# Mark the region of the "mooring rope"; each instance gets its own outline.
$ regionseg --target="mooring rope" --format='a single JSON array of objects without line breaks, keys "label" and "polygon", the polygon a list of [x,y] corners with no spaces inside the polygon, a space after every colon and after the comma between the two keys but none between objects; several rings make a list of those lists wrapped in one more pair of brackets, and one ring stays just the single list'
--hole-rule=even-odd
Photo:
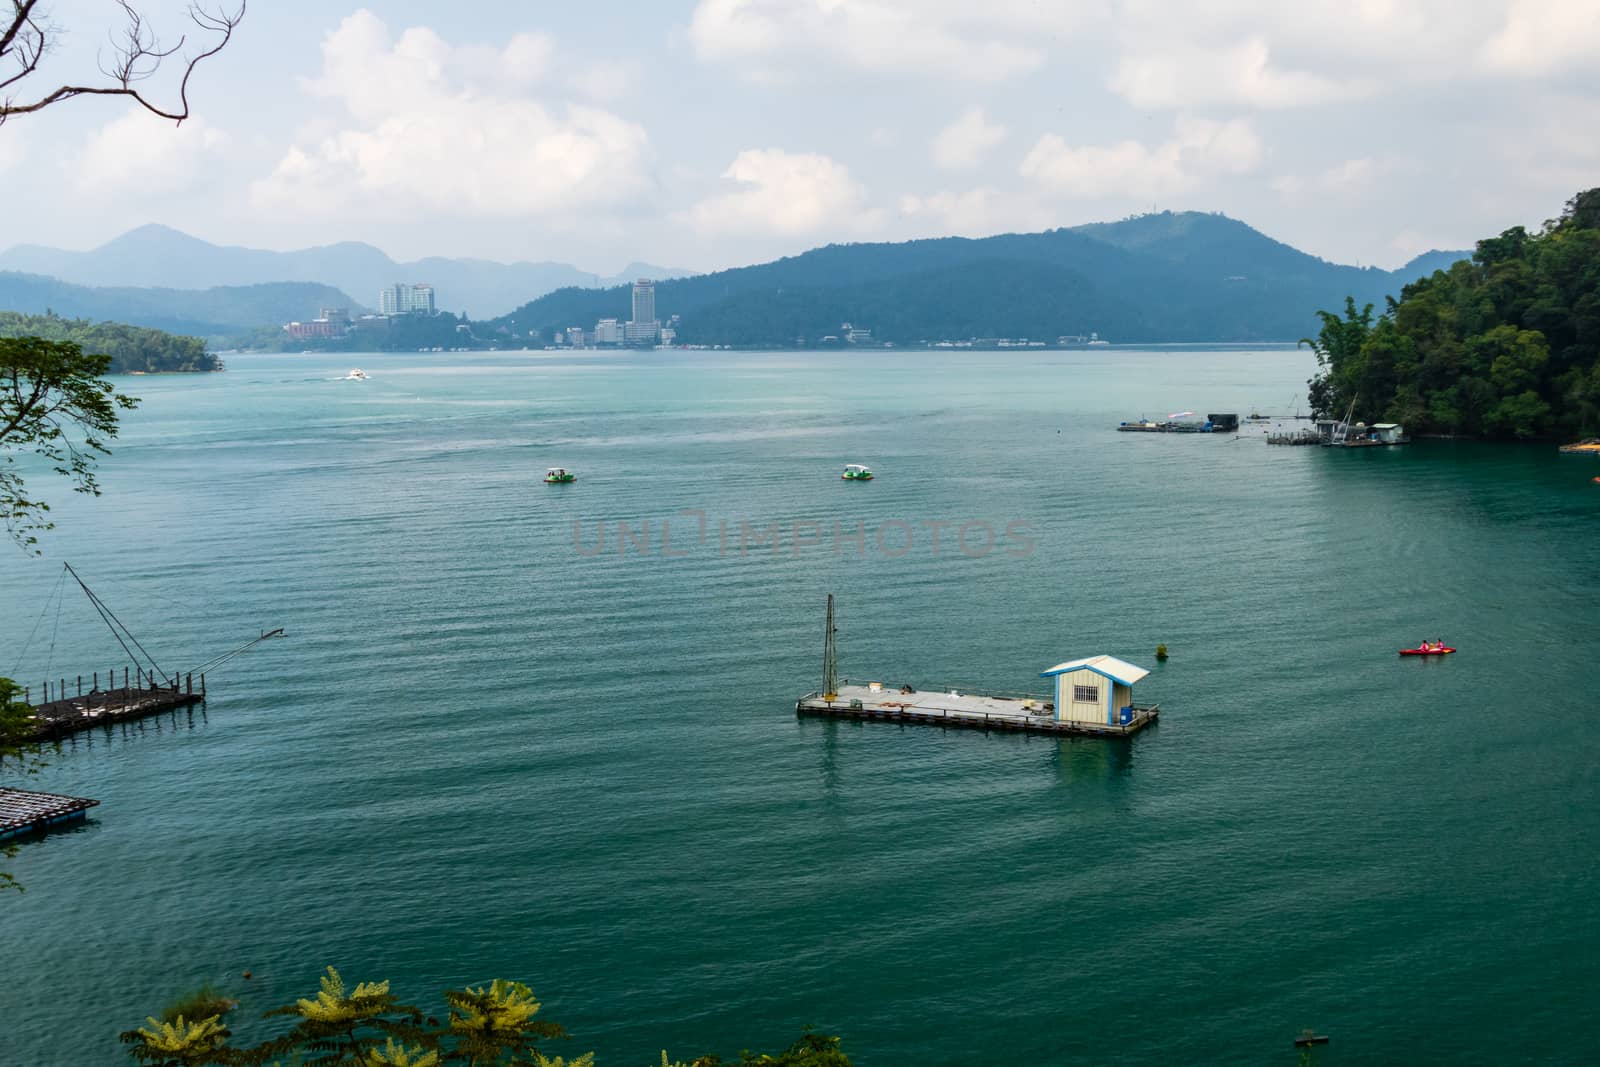
[{"label": "mooring rope", "polygon": [[140,662],[123,639],[123,633],[139,649],[153,674],[160,674],[167,686],[172,684],[171,678],[161,669],[154,659],[131,632],[82,580],[75,570],[69,564],[63,563],[66,569],[78,583],[115,636],[131,660]]},{"label": "mooring rope", "polygon": [[[13,679],[17,677],[33,640],[42,624],[44,618],[48,615],[52,601],[62,593],[62,588],[67,574],[64,570],[58,574],[57,582],[51,593],[46,599],[33,628],[21,649],[18,655],[18,659],[11,673]],[[59,621],[59,604],[57,610],[57,621]]]}]

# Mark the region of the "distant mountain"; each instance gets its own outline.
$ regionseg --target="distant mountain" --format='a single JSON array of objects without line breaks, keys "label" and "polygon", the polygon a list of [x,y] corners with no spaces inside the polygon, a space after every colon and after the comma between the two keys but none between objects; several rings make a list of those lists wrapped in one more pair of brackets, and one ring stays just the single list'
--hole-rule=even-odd
[{"label": "distant mountain", "polygon": [[1446,270],[1456,262],[1471,258],[1472,251],[1449,251],[1431,250],[1417,256],[1398,269],[1394,273],[1405,278],[1408,282],[1429,276],[1439,270]]},{"label": "distant mountain", "polygon": [[[1412,274],[1332,264],[1265,236],[1243,223],[1221,215],[1169,212],[1043,233],[829,246],[775,262],[664,282],[656,288],[657,313],[681,316],[680,340],[699,343],[784,344],[838,334],[843,321],[872,330],[876,339],[903,344],[974,337],[1022,337],[1051,340],[1060,335],[1096,332],[1117,343],[1294,341],[1313,332],[1316,310],[1341,308],[1346,294],[1377,303],[1415,278]],[[524,305],[496,323],[514,334],[536,329],[543,339],[572,324],[591,329],[598,318],[629,315],[629,289],[562,289]]]},{"label": "distant mountain", "polygon": [[[0,254],[0,270],[48,276],[78,285],[199,289],[290,281],[322,283],[352,294],[363,304],[375,304],[380,288],[399,282],[425,282],[434,286],[439,307],[491,315],[558,288],[568,286],[611,286],[632,282],[636,277],[673,278],[689,275],[688,271],[634,262],[616,276],[598,277],[566,264],[547,262],[500,263],[486,260],[433,257],[410,263],[396,262],[378,248],[356,241],[285,252],[215,245],[162,225],[146,225],[128,232],[93,251],[76,252],[34,245],[17,245]],[[298,311],[294,318],[315,313],[315,307]]]},{"label": "distant mountain", "polygon": [[342,291],[328,286],[303,282],[285,282],[237,287],[214,287],[202,290],[167,288],[95,287],[72,285],[49,277],[0,271],[0,309],[40,315],[48,310],[65,317],[118,322],[170,332],[212,338],[235,336],[260,326],[313,318],[322,306],[338,306],[364,310]]}]

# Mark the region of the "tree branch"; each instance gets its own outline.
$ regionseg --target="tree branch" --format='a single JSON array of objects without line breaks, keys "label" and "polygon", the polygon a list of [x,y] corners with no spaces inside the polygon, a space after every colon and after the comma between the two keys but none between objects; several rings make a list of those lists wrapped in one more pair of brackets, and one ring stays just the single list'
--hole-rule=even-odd
[{"label": "tree branch", "polygon": [[[30,114],[75,97],[89,95],[125,96],[155,115],[180,123],[190,117],[189,83],[197,67],[229,45],[234,32],[246,13],[247,0],[240,0],[236,11],[221,7],[214,12],[194,3],[187,9],[191,21],[203,31],[221,36],[213,46],[187,60],[179,85],[177,106],[163,105],[148,97],[137,85],[157,72],[163,61],[177,54],[188,40],[186,35],[171,47],[164,47],[130,0],[116,0],[127,18],[119,34],[112,35],[113,60],[101,63],[101,69],[112,85],[63,85],[27,103],[14,103],[10,97],[0,101],[0,123],[13,115]],[[0,82],[1,90],[35,73],[50,42],[48,31],[32,14],[39,0],[13,0],[13,16],[9,26],[0,31],[0,63],[9,58],[18,63],[18,71]]]}]

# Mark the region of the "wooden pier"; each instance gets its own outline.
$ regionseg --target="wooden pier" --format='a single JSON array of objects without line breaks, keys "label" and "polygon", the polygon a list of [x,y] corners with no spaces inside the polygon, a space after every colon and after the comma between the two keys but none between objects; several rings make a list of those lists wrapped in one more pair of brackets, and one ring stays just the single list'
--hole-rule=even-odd
[{"label": "wooden pier", "polygon": [[[122,687],[101,689],[98,674],[92,676],[89,691],[84,693],[84,678],[78,676],[75,696],[64,696],[68,689],[67,679],[45,685],[45,701],[33,706],[34,733],[31,739],[39,741],[53,740],[92,727],[137,719],[205,702],[205,676],[200,674],[197,689],[193,673],[168,685],[158,685],[142,677],[131,685],[125,668]],[[108,676],[108,686],[114,685],[116,678]]]},{"label": "wooden pier", "polygon": [[927,692],[844,684],[830,697],[816,690],[797,700],[796,715],[935,725],[951,727],[1061,735],[1108,737],[1127,737],[1155,723],[1159,717],[1159,705],[1136,704],[1130,721],[1124,725],[1057,719],[1054,706],[1044,697],[974,691],[949,690]]},{"label": "wooden pier", "polygon": [[[1073,715],[1058,715],[1054,698],[1032,694],[949,688],[920,691],[908,684],[892,687],[878,681],[856,686],[837,678],[836,620],[833,594],[827,596],[821,688],[801,696],[795,704],[796,716],[815,716],[1071,736],[1127,737],[1158,721],[1159,705],[1132,702],[1132,685],[1150,672],[1104,655],[1065,663],[1045,673],[1061,692],[1061,677],[1070,669],[1093,675],[1096,686],[1092,700],[1096,716],[1103,710],[1105,721],[1085,715],[1077,689],[1089,689],[1088,684],[1074,686],[1070,696]],[[1126,704],[1101,703],[1100,678],[1115,683],[1106,696],[1112,700],[1125,693]]]},{"label": "wooden pier", "polygon": [[42,831],[59,826],[84,820],[88,809],[99,805],[98,800],[0,787],[0,840]]}]

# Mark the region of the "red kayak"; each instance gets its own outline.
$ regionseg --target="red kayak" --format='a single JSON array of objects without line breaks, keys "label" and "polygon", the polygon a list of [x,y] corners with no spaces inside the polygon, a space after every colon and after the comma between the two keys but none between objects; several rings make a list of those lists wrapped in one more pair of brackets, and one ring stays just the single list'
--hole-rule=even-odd
[{"label": "red kayak", "polygon": [[1399,654],[1403,656],[1433,656],[1453,653],[1457,650],[1452,647],[1445,647],[1441,648],[1421,648],[1405,649],[1399,650]]}]

